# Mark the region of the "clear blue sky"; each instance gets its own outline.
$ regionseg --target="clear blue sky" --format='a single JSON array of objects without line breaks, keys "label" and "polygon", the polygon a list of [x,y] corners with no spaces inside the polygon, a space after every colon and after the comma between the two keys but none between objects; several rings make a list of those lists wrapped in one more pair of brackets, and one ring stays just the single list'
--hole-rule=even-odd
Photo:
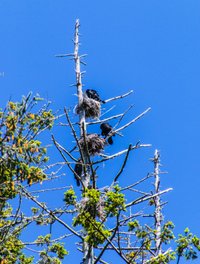
[{"label": "clear blue sky", "polygon": [[134,144],[139,140],[144,143],[151,143],[154,147],[133,154],[134,158],[130,159],[125,173],[122,177],[128,177],[134,170],[134,175],[143,177],[151,168],[148,158],[152,157],[155,147],[161,151],[163,170],[168,170],[168,175],[163,175],[162,188],[173,187],[174,191],[163,198],[169,202],[165,210],[166,218],[173,220],[176,226],[176,233],[181,232],[187,226],[195,233],[200,236],[199,226],[200,222],[199,196],[200,190],[200,139],[200,119],[199,115],[200,97],[200,1],[196,0],[151,0],[112,0],[108,1],[76,0],[62,0],[58,1],[48,0],[24,0],[18,1],[0,0],[0,89],[1,93],[0,102],[2,108],[10,97],[16,100],[29,91],[38,92],[54,102],[54,108],[73,107],[76,98],[74,89],[68,86],[74,82],[74,64],[66,59],[58,59],[53,56],[59,53],[71,52],[73,48],[72,40],[75,19],[79,18],[81,22],[82,43],[81,51],[88,54],[86,72],[84,80],[85,86],[97,89],[104,99],[134,89],[134,95],[120,103],[116,111],[125,110],[130,104],[134,104],[134,109],[128,118],[132,118],[151,105],[152,111],[130,129],[124,132],[124,139],[115,137],[115,146],[108,151],[119,150],[122,145],[126,146],[130,142]]}]

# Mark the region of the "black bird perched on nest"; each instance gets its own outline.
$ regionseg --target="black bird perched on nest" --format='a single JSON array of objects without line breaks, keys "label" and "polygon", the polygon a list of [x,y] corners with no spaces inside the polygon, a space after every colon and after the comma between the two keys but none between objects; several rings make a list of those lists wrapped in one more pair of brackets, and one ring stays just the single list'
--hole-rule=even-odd
[{"label": "black bird perched on nest", "polygon": [[[112,126],[107,123],[102,123],[100,127],[101,131],[102,129],[101,135],[107,137],[108,135],[112,130]],[[111,135],[109,138],[108,136],[108,142],[111,146],[113,144],[113,140]],[[115,136],[114,134],[113,136]]]},{"label": "black bird perched on nest", "polygon": [[99,95],[97,91],[92,89],[87,89],[85,93],[86,93],[87,97],[95,100],[96,101],[100,102],[101,103],[105,103],[105,101],[101,100]]}]

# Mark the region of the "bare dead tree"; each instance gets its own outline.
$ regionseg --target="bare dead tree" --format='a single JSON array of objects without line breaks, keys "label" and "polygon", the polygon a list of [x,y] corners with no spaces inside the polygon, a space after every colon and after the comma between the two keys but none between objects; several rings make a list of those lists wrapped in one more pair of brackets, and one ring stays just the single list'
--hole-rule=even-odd
[{"label": "bare dead tree", "polygon": [[[139,115],[120,127],[119,126],[123,118],[127,113],[129,111],[125,111],[124,113],[95,121],[86,121],[87,117],[86,111],[90,111],[90,106],[92,109],[94,105],[88,105],[89,103],[84,104],[85,96],[82,89],[83,85],[82,84],[81,59],[82,57],[79,53],[79,30],[80,24],[78,19],[75,26],[74,49],[74,54],[68,54],[58,55],[59,57],[72,56],[75,62],[76,83],[78,99],[77,112],[79,116],[79,122],[78,124],[80,129],[81,141],[78,137],[75,127],[76,123],[72,123],[66,109],[65,111],[69,127],[70,126],[77,144],[80,155],[83,162],[84,170],[82,170],[82,174],[78,176],[83,186],[82,190],[83,196],[85,191],[92,186],[92,188],[96,189],[96,172],[93,168],[94,165],[100,165],[104,162],[114,159],[125,154],[124,161],[108,190],[112,191],[124,169],[131,151],[144,147],[150,147],[150,144],[141,144],[139,141],[135,146],[131,145],[126,149],[110,155],[102,154],[100,150],[95,153],[97,157],[93,162],[91,158],[92,153],[89,138],[90,138],[87,134],[87,125],[101,124],[113,119],[120,118],[113,130],[108,134],[107,138],[119,133],[133,124],[147,113],[149,112],[151,108],[147,108],[144,112]],[[96,257],[93,249],[93,245],[85,241],[88,235],[87,230],[84,231],[83,244],[82,250],[83,254],[83,264],[93,264],[103,260],[101,259],[104,253],[108,249],[113,249],[126,263],[130,263],[130,260],[125,253],[125,251],[139,251],[136,255],[140,256],[142,251],[144,250],[144,246],[140,247],[132,247],[131,238],[135,233],[123,232],[125,223],[126,223],[138,216],[143,216],[145,212],[139,212],[130,216],[120,220],[121,216],[121,210],[119,210],[115,225],[113,226],[110,238],[105,236],[102,231],[98,230],[104,238],[105,241],[107,241],[102,249],[98,245],[96,248],[101,250],[100,254]],[[161,195],[171,190],[171,188],[163,191],[159,191],[159,171],[156,157],[154,158],[155,170],[154,174],[155,176],[155,193],[142,192],[131,188],[134,186],[138,185],[142,182],[148,180],[149,176],[146,177],[142,180],[124,188],[121,190],[128,191],[132,191],[143,195],[125,205],[125,208],[132,207],[150,200],[154,198],[156,209],[155,216],[156,230],[157,228],[156,239],[156,253],[158,256],[161,252],[161,242],[160,238],[161,234],[161,218],[160,195]],[[116,100],[122,99],[131,94],[132,90],[130,92],[103,101],[106,103]],[[56,146],[64,157],[63,149],[57,141]],[[101,226],[107,220],[108,214],[101,219]],[[127,247],[122,246],[123,242],[122,241],[127,239],[128,236],[128,243]],[[96,213],[89,215],[95,220],[96,218]],[[104,190],[101,194],[103,200],[105,198]],[[82,208],[86,207],[85,202],[82,201]],[[94,211],[99,211],[96,207]],[[94,137],[90,137],[93,141]],[[101,151],[104,147],[103,143]],[[69,151],[65,151],[69,155]],[[95,230],[95,222],[93,224]]]},{"label": "bare dead tree", "polygon": [[[91,162],[91,151],[89,148],[89,143],[87,140],[87,125],[101,124],[111,119],[120,118],[113,130],[109,133],[107,137],[113,136],[128,127],[134,123],[148,112],[150,111],[150,107],[127,123],[120,127],[116,128],[117,125],[118,127],[127,111],[119,115],[108,117],[110,118],[94,121],[86,122],[86,107],[83,106],[84,102],[84,95],[82,89],[83,85],[82,84],[81,60],[82,56],[79,53],[79,30],[80,24],[78,19],[75,26],[74,49],[74,54],[58,55],[60,57],[73,56],[75,63],[76,83],[78,99],[77,112],[79,115],[79,124],[81,140],[78,139],[76,130],[70,119],[66,110],[66,114],[69,127],[70,126],[77,144],[84,166],[84,170],[79,178],[83,185],[82,193],[91,186],[96,189],[96,172],[94,172],[93,165],[99,164],[100,165],[106,161],[114,159],[126,153],[124,161],[119,171],[115,177],[112,184],[107,190],[111,190],[117,182],[125,167],[130,153],[133,150],[143,147],[149,147],[151,144],[142,144],[138,142],[135,146],[130,145],[127,149],[118,152],[109,156],[99,152],[95,154],[101,158]],[[123,239],[121,235],[123,232],[119,230],[123,227],[124,223],[129,220],[124,221],[120,220],[120,211],[115,225],[112,229],[112,234],[110,238],[104,237],[107,242],[97,257],[94,255],[93,246],[86,242],[83,242],[83,246],[81,251],[83,252],[83,264],[89,264],[98,263],[98,261],[102,261],[101,257],[108,248],[115,250],[118,255],[128,264],[130,260],[124,255],[124,248],[121,244]],[[156,190],[155,194],[142,192],[144,195],[126,204],[125,207],[128,208],[152,199],[159,201],[161,195],[171,190],[170,188],[160,192],[156,180]],[[110,102],[114,100],[118,100],[130,95],[132,91],[128,92],[128,93],[111,98],[104,101],[106,103]],[[131,236],[128,232],[128,248],[132,249],[131,245]],[[132,186],[128,186],[123,189],[126,190],[131,190]],[[56,147],[61,151],[62,147],[56,143]],[[85,231],[85,238],[83,236],[83,241],[88,236],[86,229]],[[158,218],[158,212],[156,212],[156,221],[160,221]],[[127,219],[131,219],[135,217],[134,215],[130,215]],[[116,246],[114,241],[117,235],[117,244]],[[160,208],[158,202],[155,207]],[[107,217],[105,216],[102,224],[104,223]],[[159,240],[155,243],[158,247]],[[159,249],[157,253],[158,255],[161,251]],[[137,250],[142,250],[139,246]],[[156,226],[159,231],[158,223]],[[158,233],[156,239],[160,236]],[[148,180],[147,176],[144,180]],[[142,215],[139,212],[138,215]],[[96,217],[94,213],[93,217]],[[139,184],[140,182],[134,184]],[[126,246],[125,250],[127,250]]]}]

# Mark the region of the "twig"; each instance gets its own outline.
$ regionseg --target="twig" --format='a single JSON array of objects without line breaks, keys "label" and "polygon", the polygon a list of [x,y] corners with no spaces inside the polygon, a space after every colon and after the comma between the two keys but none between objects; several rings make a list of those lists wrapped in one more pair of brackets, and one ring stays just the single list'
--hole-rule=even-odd
[{"label": "twig", "polygon": [[[62,236],[55,239],[49,241],[49,243],[54,243],[68,237],[72,236],[74,234],[66,234]],[[40,242],[35,241],[33,242],[22,242],[23,245],[35,245],[42,244],[41,240]],[[45,244],[46,244],[46,242],[42,243]]]},{"label": "twig", "polygon": [[129,188],[129,190],[134,192],[139,193],[145,195],[151,195],[149,193],[135,189],[131,188]]},{"label": "twig", "polygon": [[115,132],[118,132],[124,129],[129,126],[133,123],[135,122],[143,116],[152,109],[150,107],[147,109],[135,118],[123,126],[115,130]]},{"label": "twig", "polygon": [[99,120],[95,121],[87,122],[87,125],[91,125],[96,124],[104,123],[110,120],[118,118],[122,116],[123,116],[123,114],[119,114],[117,115],[103,119],[104,120]]},{"label": "twig", "polygon": [[[101,258],[105,251],[108,247],[110,243],[108,240],[107,242],[103,248],[102,249],[99,255],[96,259],[94,263],[95,264],[97,264],[100,258]],[[118,222],[116,226],[114,229],[114,231],[112,235],[109,240],[112,241],[115,236],[118,229]],[[115,249],[115,248],[112,247],[112,249],[116,250]]]},{"label": "twig", "polygon": [[83,237],[80,235],[73,229],[67,224],[62,220],[55,215],[52,211],[48,209],[45,205],[40,202],[33,196],[21,185],[19,185],[19,186],[22,191],[26,196],[28,198],[38,205],[41,208],[45,211],[52,217],[65,227],[72,233],[78,237],[82,240],[83,240]]},{"label": "twig", "polygon": [[[129,149],[124,149],[126,150],[123,150],[117,153],[110,156],[108,156],[100,160],[93,162],[93,164],[96,164],[101,163],[108,160],[118,157],[128,152]],[[151,147],[151,144],[136,144],[136,145],[131,147],[130,150],[139,149],[137,148],[146,147]]]},{"label": "twig", "polygon": [[70,188],[72,187],[70,186],[66,186],[62,187],[52,188],[40,190],[34,191],[29,192],[32,194],[37,193],[41,193],[51,191],[56,191],[65,189]]},{"label": "twig", "polygon": [[55,140],[56,143],[58,147],[62,150],[64,151],[62,152],[65,152],[70,158],[76,162],[77,162],[77,159],[72,156],[70,152],[69,152],[63,147]]},{"label": "twig", "polygon": [[[67,111],[65,107],[64,109],[66,116],[67,120],[72,131],[73,135],[75,139],[81,155],[82,161],[83,159],[83,154],[81,146],[80,146],[78,138],[75,130],[71,122]],[[72,151],[71,149],[70,154]],[[74,151],[74,148],[73,149]]]},{"label": "twig", "polygon": [[108,110],[101,114],[101,117],[105,115],[111,111],[117,106],[115,105],[113,105],[113,106],[108,109]]},{"label": "twig", "polygon": [[54,56],[57,57],[61,57],[59,58],[68,57],[72,56],[73,58],[74,54],[72,53],[68,53],[70,54],[58,54]]},{"label": "twig", "polygon": [[118,100],[116,99],[121,99],[131,94],[132,92],[133,94],[133,90],[131,90],[125,94],[118,96],[110,98],[111,99],[104,100],[106,104],[107,103],[111,101]]},{"label": "twig", "polygon": [[120,170],[115,177],[113,182],[112,185],[113,186],[116,182],[123,171],[126,165],[128,158],[132,145],[130,144],[127,152],[123,163],[121,168],[120,169]]},{"label": "twig", "polygon": [[151,195],[146,195],[135,200],[131,202],[126,205],[126,208],[133,205],[144,202],[145,201],[149,200],[159,195],[161,195],[168,192],[173,190],[172,188],[168,188],[168,189],[161,191],[158,193]]},{"label": "twig", "polygon": [[84,189],[85,187],[85,186],[82,180],[82,179],[75,171],[71,166],[67,159],[66,158],[63,154],[61,150],[60,149],[60,148],[57,144],[53,135],[52,134],[52,138],[55,145],[61,155],[69,168],[72,172],[72,173],[76,175],[77,178],[81,183]]},{"label": "twig", "polygon": [[143,182],[153,176],[153,175],[148,173],[147,176],[136,182],[135,183],[121,189],[121,191],[124,191],[133,187]]},{"label": "twig", "polygon": [[132,105],[130,106],[129,107],[122,115],[119,120],[113,128],[113,129],[116,133],[115,127],[117,127],[121,122],[124,117],[133,106]]}]

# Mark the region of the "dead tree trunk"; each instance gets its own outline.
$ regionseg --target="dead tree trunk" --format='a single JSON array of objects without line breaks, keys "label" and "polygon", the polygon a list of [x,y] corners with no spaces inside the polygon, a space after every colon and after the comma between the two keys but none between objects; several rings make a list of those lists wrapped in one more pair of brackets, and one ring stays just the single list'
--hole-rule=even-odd
[{"label": "dead tree trunk", "polygon": [[[160,195],[158,195],[155,198],[155,226],[156,232],[155,237],[156,251],[156,255],[158,255],[162,253],[161,246],[161,225],[162,219],[161,206],[161,202]],[[160,179],[159,175],[160,171],[159,166],[160,168],[160,157],[159,152],[156,148],[154,155],[154,160],[153,158],[154,164],[154,169],[155,185],[154,183],[155,189],[155,193],[158,194],[160,191]]]},{"label": "dead tree trunk", "polygon": [[[76,83],[78,99],[78,105],[80,109],[83,102],[82,79],[82,74],[80,64],[81,66],[81,58],[79,54],[79,43],[80,45],[79,38],[79,30],[80,24],[78,19],[77,18],[75,26],[74,45],[74,59],[75,63]],[[82,175],[83,190],[84,192],[84,189],[89,187],[90,183],[90,176],[88,164],[89,164],[89,159],[87,151],[83,148],[81,151],[84,167],[85,167],[84,172]],[[94,259],[93,252],[93,248],[88,243],[84,241],[83,244],[83,264],[93,264],[93,257]],[[80,111],[79,115],[79,119],[80,133],[81,137],[85,137],[87,134],[87,130],[85,118],[85,112],[83,108],[82,107],[82,111]],[[85,237],[87,235],[86,231],[85,233]]]}]

